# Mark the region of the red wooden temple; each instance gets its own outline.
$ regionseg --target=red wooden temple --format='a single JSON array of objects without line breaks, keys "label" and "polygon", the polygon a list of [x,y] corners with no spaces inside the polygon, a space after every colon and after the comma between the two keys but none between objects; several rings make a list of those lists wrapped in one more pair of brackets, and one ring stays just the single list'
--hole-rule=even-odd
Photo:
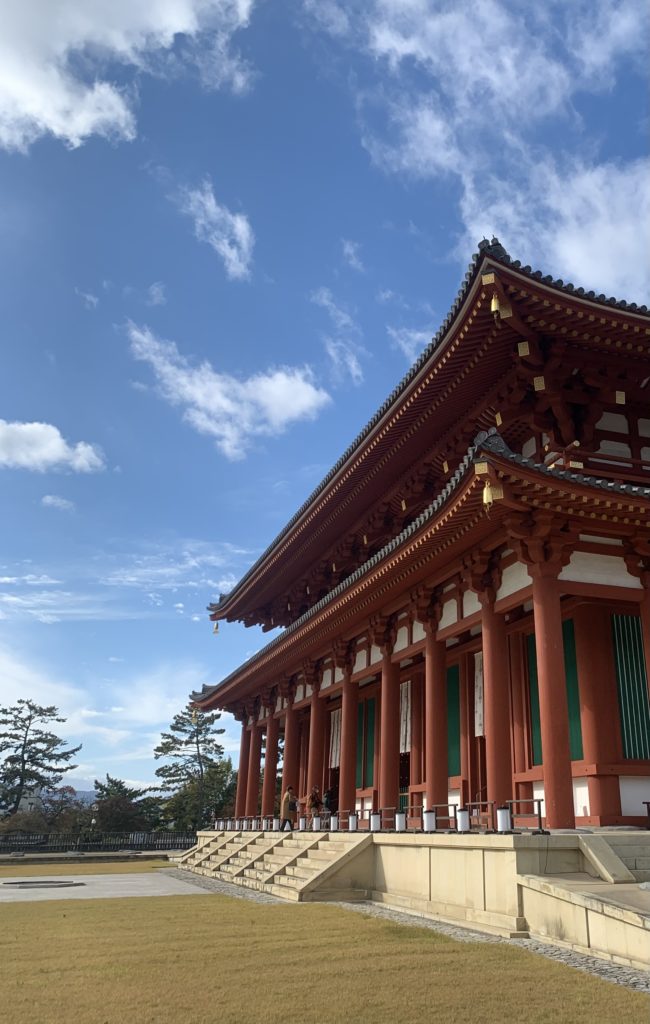
[{"label": "red wooden temple", "polygon": [[[274,814],[279,742],[283,735],[282,787],[293,784],[302,799],[317,783],[341,812],[395,809],[505,802],[539,800],[548,828],[644,823],[650,798],[650,317],[645,307],[595,294],[520,266],[495,239],[481,243],[450,313],[427,349],[303,506],[233,590],[209,608],[211,619],[285,628],[267,646],[221,682],[191,695],[198,707],[230,710],[242,723],[236,815]],[[264,745],[264,783],[259,793]]]}]

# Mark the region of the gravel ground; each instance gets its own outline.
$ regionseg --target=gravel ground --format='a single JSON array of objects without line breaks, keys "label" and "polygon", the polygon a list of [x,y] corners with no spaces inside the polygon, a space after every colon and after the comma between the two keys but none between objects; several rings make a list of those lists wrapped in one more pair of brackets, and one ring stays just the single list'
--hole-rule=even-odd
[{"label": "gravel ground", "polygon": [[[455,940],[465,942],[505,943],[522,948],[632,990],[650,994],[650,972],[618,965],[605,960],[532,939],[511,939],[476,931],[455,925],[429,920],[367,901],[358,903],[333,903],[343,909],[407,925],[426,928]],[[284,903],[285,901],[274,896],[241,886],[178,869],[168,869],[165,873],[192,883],[208,891],[260,903]],[[306,904],[295,903],[297,908]]]}]

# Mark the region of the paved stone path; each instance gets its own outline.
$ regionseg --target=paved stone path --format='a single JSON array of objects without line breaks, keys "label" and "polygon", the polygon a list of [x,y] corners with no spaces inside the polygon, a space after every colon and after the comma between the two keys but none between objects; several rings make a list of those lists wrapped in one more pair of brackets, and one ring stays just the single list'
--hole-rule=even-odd
[{"label": "paved stone path", "polygon": [[[336,902],[331,904],[350,911],[406,925],[425,928],[460,942],[506,943],[539,954],[555,961],[633,990],[650,994],[650,972],[617,965],[605,960],[532,939],[511,939],[476,931],[456,925],[448,924],[412,915],[370,902],[348,903]],[[193,883],[205,890],[222,895],[248,900],[259,903],[287,903],[277,897],[241,886],[176,869],[165,869],[163,873],[174,877],[186,879],[190,873]],[[296,908],[309,904],[295,903]]]},{"label": "paved stone path", "polygon": [[[31,901],[154,896],[201,895],[201,891],[194,883],[194,877],[185,872],[154,871],[147,873],[57,875],[54,871],[46,876],[17,876],[0,878],[0,904]],[[47,888],[42,884],[49,880],[76,884],[58,888]],[[25,889],[11,883],[17,882],[25,885]],[[40,883],[32,888],[25,883]]]}]

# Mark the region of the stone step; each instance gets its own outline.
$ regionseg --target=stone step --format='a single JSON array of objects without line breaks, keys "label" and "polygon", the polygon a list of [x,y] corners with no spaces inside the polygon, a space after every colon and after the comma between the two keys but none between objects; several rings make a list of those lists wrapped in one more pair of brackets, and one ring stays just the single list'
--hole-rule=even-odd
[{"label": "stone step", "polygon": [[309,850],[303,855],[314,861],[320,861],[324,863],[334,861],[339,855],[338,851],[334,850],[322,849],[317,847]]},{"label": "stone step", "polygon": [[305,880],[311,878],[314,874],[314,870],[298,861],[295,865],[287,865],[284,870],[284,875],[287,877],[293,877]]}]

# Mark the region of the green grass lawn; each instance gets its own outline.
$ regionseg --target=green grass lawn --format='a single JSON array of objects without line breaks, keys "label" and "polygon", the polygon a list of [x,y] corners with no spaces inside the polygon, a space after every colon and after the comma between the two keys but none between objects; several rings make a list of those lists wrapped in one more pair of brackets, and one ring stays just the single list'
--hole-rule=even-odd
[{"label": "green grass lawn", "polygon": [[422,928],[398,925],[325,905],[260,904],[208,894],[204,896],[17,903],[2,906],[0,940],[0,1002],[5,1020],[53,1024],[277,1024],[295,1020],[303,1024],[386,1024],[538,1022],[576,1024],[649,1023],[650,999],[505,944],[457,943]]}]

